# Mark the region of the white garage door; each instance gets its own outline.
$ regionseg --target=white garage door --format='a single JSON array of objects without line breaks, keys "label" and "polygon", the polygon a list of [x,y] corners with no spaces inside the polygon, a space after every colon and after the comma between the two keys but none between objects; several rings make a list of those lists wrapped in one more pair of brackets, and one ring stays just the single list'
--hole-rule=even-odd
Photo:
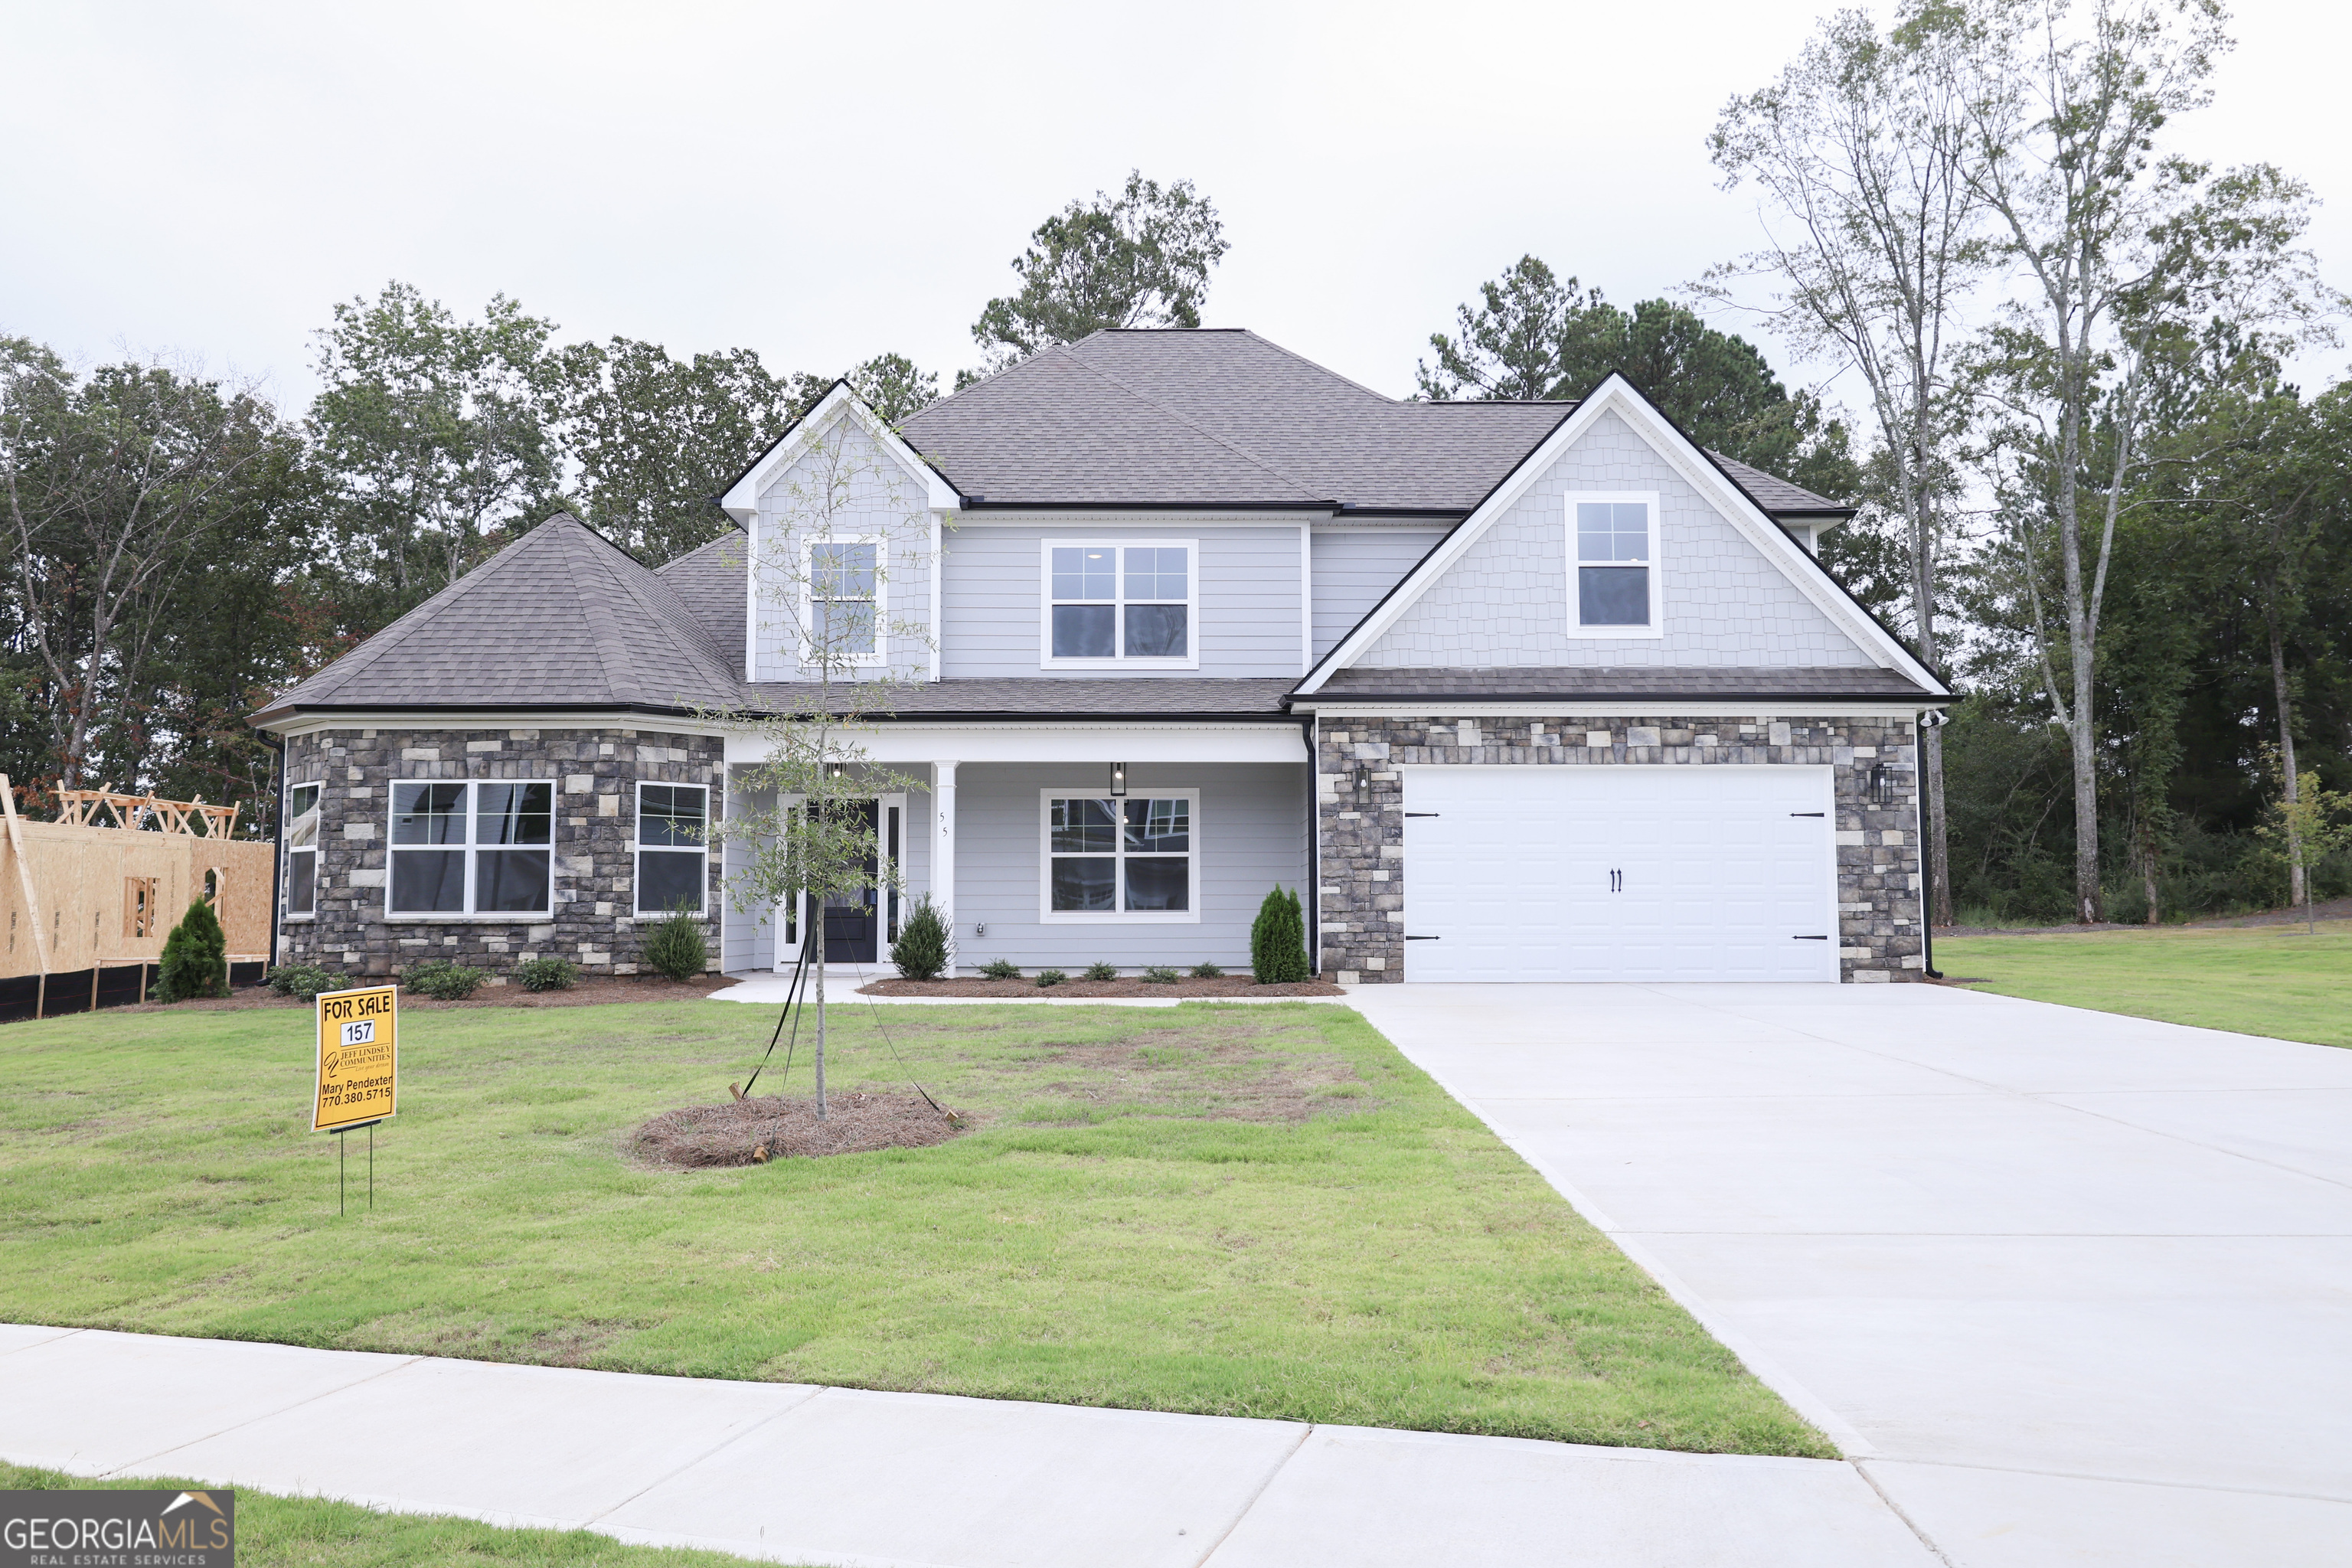
[{"label": "white garage door", "polygon": [[1701,980],[1832,981],[1838,979],[1832,777],[1830,768],[1794,766],[1581,767],[1529,765],[1405,768],[1403,880],[1407,981],[1640,981]]}]

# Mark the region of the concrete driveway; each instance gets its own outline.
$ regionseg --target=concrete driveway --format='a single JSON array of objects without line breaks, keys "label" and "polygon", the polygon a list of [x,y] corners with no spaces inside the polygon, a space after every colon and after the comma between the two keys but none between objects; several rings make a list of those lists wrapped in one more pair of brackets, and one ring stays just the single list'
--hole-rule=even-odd
[{"label": "concrete driveway", "polygon": [[2148,1568],[2352,1563],[2352,1052],[2143,1021],[1934,986],[1364,986],[1356,1003],[1404,1052],[1471,1107],[1848,1452],[1915,1530],[1961,1568],[2101,1563]]}]

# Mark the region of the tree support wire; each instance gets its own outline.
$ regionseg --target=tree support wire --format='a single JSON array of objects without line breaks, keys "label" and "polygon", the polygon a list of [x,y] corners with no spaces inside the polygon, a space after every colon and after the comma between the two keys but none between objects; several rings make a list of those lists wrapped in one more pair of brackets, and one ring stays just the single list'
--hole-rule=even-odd
[{"label": "tree support wire", "polygon": [[[786,1023],[793,1025],[782,1077],[786,1083],[795,1051],[801,1014],[805,1008],[804,982],[816,935],[814,921],[808,921],[781,1016],[762,1061],[735,1096],[747,1100],[779,1042],[783,1041]],[[919,1081],[913,1079],[881,1018],[880,1009],[870,996],[866,999],[877,1028],[897,1063],[902,1075],[933,1110],[947,1112]]]}]

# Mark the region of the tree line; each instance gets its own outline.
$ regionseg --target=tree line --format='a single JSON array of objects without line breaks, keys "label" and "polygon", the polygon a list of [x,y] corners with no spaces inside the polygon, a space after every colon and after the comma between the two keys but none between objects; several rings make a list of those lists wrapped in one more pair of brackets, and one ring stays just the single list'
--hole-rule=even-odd
[{"label": "tree line", "polygon": [[[1476,289],[1416,368],[1417,396],[1565,400],[1621,370],[1700,443],[1860,510],[1822,542],[1823,563],[1965,697],[1921,748],[1936,920],[2155,920],[2352,889],[2352,857],[2319,852],[2352,778],[2351,384],[2305,390],[2284,367],[2331,336],[2342,305],[2303,241],[2310,195],[2270,164],[2216,170],[2171,148],[2174,122],[2204,105],[2228,39],[2219,0],[1904,0],[1885,27],[1857,11],[1827,17],[1773,81],[1727,104],[1707,142],[1727,187],[1756,195],[1767,242],[1681,292],[1621,306],[1530,255]],[[555,509],[567,508],[655,564],[725,529],[711,499],[835,378],[772,370],[747,348],[690,354],[625,338],[575,342],[504,296],[470,320],[397,282],[337,307],[317,336],[318,397],[289,418],[249,389],[149,363],[73,371],[40,344],[0,338],[0,468],[17,559],[0,623],[0,760],[28,806],[47,785],[104,782],[266,806],[269,753],[241,716],[418,603]],[[1014,261],[1015,289],[981,309],[961,386],[1101,327],[1196,326],[1226,242],[1216,208],[1189,184],[1138,174],[1046,218]],[[1758,345],[1707,321],[1761,290],[1760,322],[1800,362],[1859,390],[1860,417],[1782,376]],[[940,395],[939,375],[885,352],[845,373],[887,419],[902,420]]]}]

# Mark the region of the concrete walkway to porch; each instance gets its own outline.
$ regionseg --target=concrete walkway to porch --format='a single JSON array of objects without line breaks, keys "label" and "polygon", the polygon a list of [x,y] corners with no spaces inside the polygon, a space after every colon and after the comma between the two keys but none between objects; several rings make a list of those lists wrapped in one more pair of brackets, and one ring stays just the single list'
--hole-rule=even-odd
[{"label": "concrete walkway to porch", "polygon": [[1351,999],[1397,1046],[1470,1107],[1851,1456],[1858,1467],[1958,1568],[2105,1563],[2116,1568],[2304,1568],[2352,1559],[2352,1052],[1921,985],[1717,985],[1365,986]]}]

